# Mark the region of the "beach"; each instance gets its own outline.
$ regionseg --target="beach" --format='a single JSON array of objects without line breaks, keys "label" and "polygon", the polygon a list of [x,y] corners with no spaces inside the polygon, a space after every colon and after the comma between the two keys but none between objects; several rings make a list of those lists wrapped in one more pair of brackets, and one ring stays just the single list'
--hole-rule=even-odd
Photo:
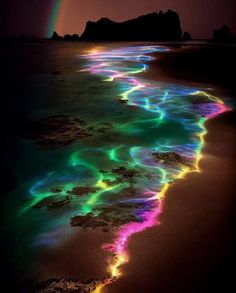
[{"label": "beach", "polygon": [[[213,53],[209,50],[196,71],[193,64],[183,60],[184,56],[191,59],[197,51],[204,51],[205,47],[172,48],[168,51],[158,44],[145,45],[137,44],[105,44],[44,43],[35,45],[9,45],[9,78],[6,84],[6,109],[5,113],[7,125],[4,143],[8,154],[5,158],[7,169],[5,173],[8,192],[2,199],[5,208],[4,234],[6,241],[2,244],[7,253],[4,261],[7,280],[15,276],[15,287],[19,284],[29,286],[50,279],[72,278],[81,281],[92,279],[105,280],[111,278],[108,274],[110,255],[129,255],[129,261],[124,261],[112,277],[117,281],[104,288],[104,292],[112,293],[131,292],[142,293],[208,292],[216,286],[224,288],[231,283],[232,272],[229,268],[234,259],[235,202],[233,197],[235,185],[235,112],[223,105],[222,98],[233,109],[234,87],[228,73],[224,75],[225,63],[234,65],[232,54],[235,49],[230,49],[231,55],[226,53],[226,62],[219,62],[218,75],[212,76],[211,63],[204,64]],[[183,179],[173,179],[189,164],[183,159],[186,153],[193,161],[199,154],[198,149],[204,153],[199,163],[191,162],[193,171],[185,175]],[[195,100],[209,99],[217,108],[194,108],[188,100],[198,96]],[[139,222],[130,231],[123,246],[118,245],[124,231],[120,227],[129,227],[131,221]],[[171,158],[178,167],[167,167],[158,159],[161,151],[168,152],[167,163]],[[140,101],[143,95],[152,97],[157,94],[163,108],[156,107],[156,100]],[[207,132],[202,143],[196,133],[206,133],[200,119],[205,116],[209,117],[205,125]],[[171,183],[163,199],[158,197],[158,192],[162,193],[163,183]],[[148,223],[148,216],[152,219],[146,228],[140,224],[140,213]],[[39,129],[39,133],[28,134],[27,126],[33,124],[35,129]],[[213,77],[208,80],[202,78],[200,68],[204,65],[204,74]],[[152,212],[155,208],[160,225],[156,225]],[[123,67],[116,65],[119,58],[124,59]],[[115,64],[114,68],[110,68],[104,57]],[[87,214],[91,215],[87,222],[80,219]],[[123,48],[110,56],[111,49]],[[226,113],[210,117],[221,110]],[[212,49],[220,55],[219,46]],[[153,198],[162,208],[153,205]],[[187,66],[183,68],[178,65],[180,61]],[[200,94],[209,90],[211,95]],[[104,248],[104,243],[109,243],[108,249]],[[141,62],[147,62],[149,67],[144,66]],[[109,226],[100,226],[105,221]],[[153,173],[157,163],[159,169]],[[145,195],[151,204],[147,205]],[[154,55],[156,59],[145,57]],[[117,78],[120,83],[112,82]],[[111,244],[113,251],[109,251]]]},{"label": "beach", "polygon": [[[109,293],[128,292],[170,293],[185,292],[212,292],[216,290],[229,291],[235,288],[234,279],[234,270],[236,237],[235,232],[236,222],[235,213],[236,207],[235,196],[235,172],[236,154],[235,147],[236,137],[235,110],[218,116],[206,122],[207,133],[203,150],[203,157],[199,165],[201,173],[188,173],[185,178],[178,180],[172,184],[166,194],[163,213],[160,217],[160,226],[151,228],[133,236],[129,244],[130,258],[129,263],[123,266],[122,271],[124,276],[104,291]],[[152,63],[149,71],[143,74],[149,78],[157,78],[159,81],[181,83],[210,89],[219,96],[230,95],[235,98],[235,86],[231,73],[235,65],[235,47],[221,46],[190,46],[175,49],[160,56]],[[212,65],[216,56],[221,57],[215,60],[219,61]]]},{"label": "beach", "polygon": [[203,158],[200,164],[201,173],[190,173],[185,178],[177,181],[171,186],[166,195],[163,213],[160,218],[161,225],[157,228],[155,227],[133,236],[129,244],[130,262],[122,267],[123,277],[108,288],[105,292],[148,292],[152,293],[157,292],[212,292],[217,289],[229,290],[235,286],[234,282],[233,265],[235,258],[235,164],[235,113],[226,113],[207,122],[206,144],[203,150]]}]

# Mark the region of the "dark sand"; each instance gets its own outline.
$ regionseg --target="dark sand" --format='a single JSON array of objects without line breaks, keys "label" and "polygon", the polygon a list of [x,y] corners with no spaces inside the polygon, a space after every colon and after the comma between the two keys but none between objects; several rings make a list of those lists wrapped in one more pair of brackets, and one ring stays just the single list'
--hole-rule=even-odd
[{"label": "dark sand", "polygon": [[[173,184],[167,193],[165,202],[164,211],[161,217],[161,226],[149,229],[132,237],[129,247],[130,255],[130,261],[122,269],[124,276],[105,290],[108,293],[178,293],[188,293],[213,292],[217,290],[223,292],[236,292],[235,276],[236,220],[235,179],[236,153],[236,130],[235,112],[229,112],[207,122],[208,133],[205,138],[204,157],[200,163],[201,173],[189,173],[184,180],[180,180]],[[166,54],[158,55],[156,60],[152,62],[150,70],[145,73],[145,77],[154,78],[159,81],[193,85],[193,86],[212,87],[215,93],[221,93],[235,97],[236,89],[233,72],[236,66],[236,47],[217,47],[190,47],[178,48]]]},{"label": "dark sand", "polygon": [[100,230],[92,230],[82,231],[78,228],[72,228],[78,230],[78,234],[77,232],[64,243],[47,249],[43,253],[38,265],[37,272],[38,270],[38,281],[43,281],[52,278],[71,278],[83,281],[85,281],[92,278],[105,279],[107,266],[105,259],[105,253],[101,248],[102,244],[112,240],[111,232],[103,232]]}]

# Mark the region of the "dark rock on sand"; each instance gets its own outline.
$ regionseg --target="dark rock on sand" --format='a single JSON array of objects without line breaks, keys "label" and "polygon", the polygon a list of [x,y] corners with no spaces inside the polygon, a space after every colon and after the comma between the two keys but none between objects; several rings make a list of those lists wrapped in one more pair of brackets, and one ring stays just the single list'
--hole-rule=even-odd
[{"label": "dark rock on sand", "polygon": [[41,120],[35,122],[30,125],[29,130],[27,134],[27,137],[32,139],[36,141],[40,145],[44,147],[52,147],[64,145],[67,145],[76,141],[90,137],[92,135],[91,131],[87,127],[86,123],[75,117],[71,117],[64,115],[59,115],[55,116],[51,116],[46,118],[39,119]]},{"label": "dark rock on sand", "polygon": [[76,216],[71,219],[71,226],[74,227],[78,226],[84,229],[100,229],[105,232],[106,232],[114,228],[119,227],[127,223],[132,222],[137,222],[141,220],[134,213],[139,209],[141,204],[129,204],[119,203],[121,204],[116,204],[112,206],[102,206],[93,211],[95,213],[90,213],[84,216]]},{"label": "dark rock on sand", "polygon": [[153,152],[155,153],[152,153],[153,158],[158,162],[160,162],[166,164],[179,164],[184,165],[189,167],[190,166],[190,162],[189,162],[184,158],[178,154],[174,152],[167,152],[163,153],[157,152]]},{"label": "dark rock on sand", "polygon": [[112,173],[118,174],[122,176],[124,178],[131,178],[137,175],[137,171],[134,169],[126,169],[126,168],[122,166],[123,167],[115,168],[117,169],[112,169]]},{"label": "dark rock on sand", "polygon": [[40,202],[33,206],[33,208],[42,208],[47,207],[47,209],[55,209],[63,207],[70,204],[72,198],[71,198],[68,196],[67,196],[60,200],[55,200],[55,198],[54,196],[50,196],[46,198],[40,201]]},{"label": "dark rock on sand", "polygon": [[82,195],[93,193],[97,191],[97,188],[85,186],[77,186],[75,187],[71,190],[66,192],[69,194],[79,196],[84,196]]},{"label": "dark rock on sand", "polygon": [[89,280],[86,282],[82,282],[77,280],[69,279],[51,279],[46,281],[39,283],[33,291],[35,293],[54,293],[58,292],[63,293],[72,293],[70,292],[77,293],[90,293],[94,291],[97,286],[101,281],[95,279],[93,280]]}]

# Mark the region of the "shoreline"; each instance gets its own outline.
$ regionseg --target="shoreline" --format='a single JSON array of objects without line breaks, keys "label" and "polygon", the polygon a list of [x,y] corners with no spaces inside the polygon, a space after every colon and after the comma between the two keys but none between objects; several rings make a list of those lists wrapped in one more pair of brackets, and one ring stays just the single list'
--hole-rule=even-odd
[{"label": "shoreline", "polygon": [[[187,65],[182,76],[178,76],[178,70],[173,70],[172,75],[170,73],[176,60],[178,61],[179,55],[186,51],[191,55],[195,49],[187,47],[164,53],[160,56],[156,53],[150,54],[157,58],[151,62],[149,70],[141,74],[146,78],[162,83],[167,83],[186,84],[192,87],[196,87],[205,88],[215,95],[224,94],[234,94],[234,87],[227,88],[228,83],[225,83],[225,77],[222,84],[217,84],[217,78],[202,80],[199,76],[199,71],[195,76],[193,67]],[[149,231],[154,231],[158,234],[158,229],[161,229],[162,223],[160,227],[152,227],[140,233],[133,235],[129,243],[130,262],[122,266],[123,277],[110,286],[106,287],[104,291],[106,293],[133,292],[138,292],[134,288],[140,288],[140,292],[146,292],[148,287],[148,292],[152,293],[160,292],[191,292],[186,286],[186,291],[184,290],[185,279],[177,282],[179,285],[179,290],[168,286],[168,282],[157,290],[155,279],[157,278],[153,278],[153,285],[149,280],[149,276],[144,273],[144,278],[146,281],[142,282],[142,270],[138,272],[137,268],[143,267],[143,263],[139,263],[139,257],[137,247],[141,246],[142,242],[146,243],[146,240],[141,237],[148,238]],[[235,112],[231,111],[218,115],[212,119],[207,120],[204,124],[206,128],[207,132],[204,138],[204,144],[201,153],[202,157],[199,163],[200,171],[199,175],[207,173],[208,167],[206,163],[207,156],[211,156],[213,151],[209,149],[209,145],[212,145],[211,140],[217,131],[217,127],[219,128],[225,125],[229,127],[232,127],[230,135],[232,135],[231,141],[228,147],[234,149],[234,141],[236,137],[234,136],[235,127],[232,120],[235,120]],[[184,180],[176,180],[168,189],[165,195],[163,212],[160,216],[160,223],[166,216],[166,202],[171,194],[179,193],[176,187],[179,188],[186,185],[187,191],[189,187],[191,192],[197,194],[197,188],[191,190],[191,186],[192,178],[197,178],[198,173],[191,171],[184,176]],[[152,271],[156,269],[153,268],[153,256],[148,245],[142,247],[141,251],[149,251],[149,265],[145,265],[148,267],[152,267]],[[215,141],[216,148],[218,147],[217,153],[220,158],[224,159],[224,151],[222,155],[221,149],[228,148],[224,145],[219,145],[218,141]],[[235,161],[234,156],[236,152],[232,152],[232,159],[233,163],[230,169],[232,174],[229,176],[232,180],[235,174],[232,172]],[[228,192],[233,196],[233,183],[229,184],[232,189]],[[211,185],[206,183],[206,189],[211,190]],[[200,175],[200,177],[195,184],[202,184]],[[208,74],[211,70],[209,61],[207,70]],[[210,178],[215,175],[213,171],[212,174],[205,174]],[[205,279],[205,283],[210,283],[210,277]],[[211,160],[217,160],[217,157],[213,156]],[[150,243],[155,243],[155,240],[151,239]],[[132,246],[135,253],[132,255]],[[158,269],[158,260],[155,265]],[[230,120],[227,124],[224,120]],[[236,236],[231,233],[233,239]],[[184,258],[181,252],[179,256]],[[173,60],[169,63],[168,58]],[[161,277],[164,281],[165,284],[165,277]],[[226,180],[226,176],[221,176]],[[167,224],[167,234],[169,228]],[[212,284],[208,284],[207,286],[212,286]],[[170,58],[168,54],[172,54]],[[137,286],[137,282],[141,286]],[[226,118],[231,116],[231,119]],[[135,265],[135,260],[138,262]],[[142,283],[145,284],[142,288]],[[229,83],[231,86],[231,79]],[[229,159],[229,166],[231,162]],[[158,243],[158,236],[156,240]],[[168,252],[166,256],[168,258]],[[133,269],[133,272],[129,272]],[[178,256],[178,254],[173,256]]]},{"label": "shoreline", "polygon": [[[106,233],[94,231],[87,231],[85,235],[75,232],[75,237],[71,237],[64,244],[49,248],[42,253],[43,257],[39,256],[39,265],[36,272],[33,273],[39,277],[39,281],[47,279],[54,274],[57,278],[64,277],[74,277],[84,281],[90,277],[91,270],[94,278],[95,277],[102,279],[106,271],[107,265],[105,262],[105,252],[100,247],[102,243],[110,243],[109,239],[111,235]],[[182,185],[184,181],[188,186],[189,173],[186,180],[178,180],[174,184],[174,192],[171,187],[168,189],[167,196],[167,202],[164,198],[164,214],[160,218],[162,223],[162,218],[168,220],[168,213],[173,212],[174,214],[173,219],[175,225],[175,213],[179,214],[179,209],[181,209],[183,204],[187,204],[193,200],[192,195],[192,191],[190,191],[190,198],[186,197],[186,202],[183,200],[179,205],[179,199],[176,195],[176,186]],[[155,226],[144,231],[133,235],[129,244],[132,250],[134,240],[140,238],[138,246],[142,245],[142,243],[148,241],[148,237],[146,240],[145,232],[149,235],[149,230],[153,231],[159,235],[160,233],[164,233],[163,239],[165,238],[166,232],[169,239],[168,228],[173,229],[176,238],[180,234],[175,232],[176,226],[168,223],[164,228],[164,232],[161,225],[157,230]],[[145,73],[145,78],[154,81],[154,80],[161,81],[162,77],[160,74],[158,66],[156,68],[152,61],[150,64],[150,77],[149,74],[149,70]],[[128,263],[121,267],[122,272],[131,266],[131,273],[133,261],[139,261],[140,248],[137,252],[134,246],[134,256],[130,255],[131,264]],[[155,241],[151,241],[151,246],[149,242],[141,251],[141,256],[144,249],[147,253],[154,244],[154,253],[158,253],[159,239]],[[121,279],[117,280],[118,285],[117,286],[128,278],[133,276],[136,280],[138,274],[134,273],[130,276],[128,270]],[[156,258],[151,257],[147,266],[147,273],[152,267],[152,261],[158,259],[158,254]],[[172,253],[168,254],[168,243],[163,246],[164,255],[166,253],[168,258]],[[174,256],[181,257],[185,255],[181,251],[177,251]],[[193,193],[197,190],[199,182],[200,181],[196,180],[193,191]],[[140,271],[142,272],[138,280],[142,281],[142,276],[146,274],[146,269]],[[129,292],[130,290],[125,287],[125,290],[119,290],[116,292]],[[185,84],[189,82],[179,80],[179,84]],[[214,121],[220,119],[221,115],[211,120],[210,121]],[[141,265],[135,266],[134,271],[143,265],[141,261]],[[212,155],[211,159],[214,160],[219,155]],[[192,220],[191,213],[189,222],[195,221],[194,216]],[[174,194],[174,200],[168,195],[170,194]],[[176,241],[171,239],[170,243],[176,244]],[[217,146],[219,140],[215,139],[215,145]],[[170,83],[172,82],[171,77],[166,81]],[[104,293],[111,287],[107,286],[105,289]],[[210,188],[210,184],[206,184],[206,188]],[[145,288],[139,292],[146,292]],[[144,239],[138,235],[143,235],[144,232]],[[207,125],[207,130],[209,121],[203,125]],[[222,121],[218,123],[222,127]],[[87,246],[87,242],[92,245],[91,246]],[[116,288],[116,282],[112,285]],[[173,209],[169,208],[174,204]],[[222,151],[222,147],[220,150],[220,156]],[[182,222],[186,225],[186,220]],[[134,282],[133,287],[137,287]],[[191,172],[190,174],[195,174],[195,172]],[[180,200],[183,195],[180,194]],[[165,246],[167,247],[167,251],[165,251]],[[165,280],[165,278],[161,277],[159,278]],[[223,150],[224,158],[228,152],[225,155]],[[132,251],[128,248],[129,253]],[[140,73],[139,77],[143,77]],[[147,279],[149,283],[149,275]],[[161,232],[158,231],[161,227]],[[184,273],[183,268],[181,273]],[[167,211],[166,208],[166,202],[167,204]],[[146,257],[142,260],[145,261]],[[204,133],[204,127],[202,129]],[[199,141],[201,138],[199,135]],[[153,267],[155,271],[155,265]],[[229,177],[232,178],[231,174]],[[208,133],[209,136],[210,129]],[[157,264],[159,267],[159,262]],[[224,133],[223,129],[222,133]],[[190,184],[191,186],[191,179]]]},{"label": "shoreline", "polygon": [[[196,158],[193,170],[182,171],[180,175],[176,177],[176,179],[190,176],[197,171],[198,173],[199,163],[201,164],[202,150],[200,147],[200,153],[196,152]],[[120,260],[120,256],[122,259],[122,255],[118,255],[118,259],[116,264],[114,264],[114,274],[118,276],[119,274],[119,270],[123,271],[123,267],[126,267],[126,262],[128,267],[129,266],[128,262],[125,260]],[[163,201],[165,205],[166,200],[166,196],[170,193],[171,193],[172,188],[169,187],[173,187],[171,183],[171,185],[167,184],[167,186],[163,186],[162,190],[160,193],[161,198],[160,199],[161,203]],[[200,136],[199,135],[199,139],[203,144],[204,149],[205,147],[204,138],[206,133],[205,132],[205,127],[208,123],[208,122],[209,117],[204,123],[202,127],[202,132]],[[133,233],[132,237],[131,241],[131,243],[133,238],[137,235],[144,233],[150,229],[155,229],[157,225],[154,225],[154,226],[144,230],[145,231],[140,231],[137,233]],[[155,66],[151,66],[150,75],[152,75],[152,71],[157,72]],[[111,292],[109,290],[110,286],[105,286],[105,293],[107,289],[109,291],[107,292]],[[120,280],[119,277],[115,280],[114,284],[115,284]],[[178,181],[179,183],[179,180],[175,180],[173,184],[174,186]],[[127,274],[123,274],[125,275],[121,278],[121,280],[127,276]],[[99,293],[101,288],[97,288],[97,289]],[[150,79],[152,78],[146,76],[145,77]],[[160,219],[162,218],[162,214],[161,212]],[[112,263],[111,265],[110,264],[111,268],[113,267]],[[168,81],[170,84],[170,79]],[[157,220],[158,222],[159,218],[159,216]],[[113,285],[112,283],[111,288]]]},{"label": "shoreline", "polygon": [[[140,293],[148,289],[149,293],[164,292],[196,292],[189,289],[193,283],[192,289],[194,289],[196,279],[204,280],[199,286],[200,291],[204,287],[215,286],[211,278],[210,267],[218,265],[217,269],[224,269],[221,264],[230,260],[233,254],[235,236],[233,228],[236,222],[235,216],[233,219],[233,213],[235,209],[233,194],[235,185],[233,175],[235,162],[234,155],[235,157],[234,145],[236,136],[233,131],[234,125],[231,120],[235,120],[236,115],[234,111],[230,111],[208,120],[205,124],[207,131],[205,138],[205,142],[202,153],[203,157],[199,163],[200,169],[200,173],[190,172],[182,179],[176,180],[166,193],[166,197],[164,201],[164,210],[160,217],[161,224],[158,228],[154,226],[144,231],[132,236],[129,243],[130,262],[122,266],[123,277],[104,289],[104,293],[133,292]],[[213,215],[213,220],[218,224],[232,224],[231,229],[225,227],[219,230],[225,237],[225,241],[220,240],[217,234],[217,226],[208,225],[215,233],[210,237],[206,233],[207,226],[207,222],[202,223],[206,228],[201,230],[201,223],[196,222],[196,215],[199,220],[208,216],[200,210],[202,202],[205,200],[209,207],[214,210],[214,204],[210,205],[210,199],[214,201],[214,194],[218,196],[217,209],[225,216],[229,214],[228,218],[222,220],[222,214]],[[206,237],[201,244],[204,249],[205,263],[204,259],[200,259],[196,269],[201,268],[194,279],[196,268],[192,268],[192,277],[191,274],[191,266],[185,272],[182,267],[185,262],[189,265],[192,253],[201,254],[200,248],[196,247],[199,241],[198,235],[186,233],[182,227],[178,227],[174,221],[181,220],[182,225],[198,228],[198,233]],[[228,157],[223,155],[218,149],[216,144],[219,128],[220,126],[224,132],[224,139],[220,140],[221,147],[228,152]],[[190,204],[183,199],[189,200],[189,192],[191,192],[190,203],[192,199],[199,210],[193,211],[194,216],[192,220],[192,212],[180,206]],[[218,167],[222,164],[231,167],[218,179],[218,174],[221,170],[217,170],[217,175],[211,170],[214,166]],[[220,195],[223,188],[227,191],[227,206],[220,207],[221,200]],[[187,260],[183,254],[172,246],[174,243],[188,250]],[[171,279],[176,282],[176,286],[170,285],[166,276],[162,275],[162,269],[171,275]],[[211,197],[203,199],[202,194],[197,191],[198,185],[203,192],[203,187],[210,187],[208,192],[205,190],[203,194]],[[212,250],[208,243],[214,242],[216,237],[218,241],[218,245]],[[219,185],[213,186],[207,183],[212,183],[212,179],[219,180]],[[191,243],[194,249],[188,248],[184,240]],[[188,221],[182,221],[180,218],[188,216]],[[177,215],[177,219],[171,217],[172,212]],[[178,260],[171,265],[171,258]],[[150,267],[152,264],[152,271],[144,270]],[[178,278],[174,278],[174,272],[177,273]],[[156,246],[164,248],[155,250]],[[174,238],[172,239],[168,244],[168,238]],[[228,272],[229,268],[225,271],[229,274],[233,272]],[[157,279],[161,280],[158,286]],[[171,225],[166,223],[171,220]],[[193,255],[193,260],[198,261]],[[161,265],[157,262],[161,259]],[[204,270],[205,264],[208,269]],[[200,271],[204,272],[201,277]],[[202,206],[206,211],[206,206]],[[173,264],[178,267],[173,268]],[[158,277],[159,272],[162,277]],[[140,287],[140,291],[135,290]],[[161,241],[158,239],[161,235]],[[175,229],[180,232],[173,231]],[[156,259],[152,254],[156,255]],[[182,190],[185,191],[183,195]],[[196,197],[200,195],[199,199]]]}]

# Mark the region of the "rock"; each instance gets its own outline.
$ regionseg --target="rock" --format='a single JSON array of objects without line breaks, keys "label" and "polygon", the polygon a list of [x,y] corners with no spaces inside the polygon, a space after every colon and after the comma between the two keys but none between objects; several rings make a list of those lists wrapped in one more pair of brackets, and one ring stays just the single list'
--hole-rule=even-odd
[{"label": "rock", "polygon": [[38,121],[32,123],[29,127],[28,132],[26,136],[36,141],[40,145],[44,147],[55,147],[70,144],[78,140],[85,139],[92,136],[91,132],[86,125],[86,123],[75,117],[71,117],[64,115],[55,115],[57,116],[52,116],[45,118],[43,118]]},{"label": "rock", "polygon": [[192,39],[191,34],[188,32],[184,32],[183,37],[183,41],[191,41]]},{"label": "rock", "polygon": [[178,41],[182,40],[182,32],[180,24],[180,20],[178,15],[175,11],[168,10],[167,12],[153,13],[141,16],[140,17],[122,22],[116,22],[111,20],[107,18],[102,18],[96,22],[89,21],[87,22],[85,30],[81,36],[81,40],[92,41]]},{"label": "rock", "polygon": [[118,174],[125,178],[131,178],[135,176],[136,174],[137,176],[137,171],[134,169],[126,169],[126,168],[122,166],[123,167],[115,168],[117,169],[112,169],[112,173]]},{"label": "rock", "polygon": [[174,152],[166,152],[162,153],[158,152],[153,152],[155,153],[152,153],[153,158],[158,162],[166,164],[179,164],[184,165],[189,167],[190,166],[190,162],[189,162],[184,158],[182,157],[178,154]]},{"label": "rock", "polygon": [[52,36],[51,39],[51,40],[60,41],[63,39],[62,36],[58,35],[57,32],[54,31]]},{"label": "rock", "polygon": [[66,34],[63,38],[64,41],[79,41],[80,39],[79,35],[75,34],[71,35],[70,34]]},{"label": "rock", "polygon": [[78,187],[74,187],[71,191],[67,191],[68,194],[79,196],[84,196],[82,195],[93,193],[97,191],[97,188],[84,186],[76,186]]},{"label": "rock", "polygon": [[97,129],[93,126],[89,125],[85,122],[76,117],[72,117],[65,115],[56,115],[43,118],[28,125],[26,132],[22,135],[26,138],[34,140],[41,146],[47,148],[53,148],[73,143],[79,140],[83,140],[88,138],[94,135],[103,134],[109,131],[114,126],[107,122],[100,125]]},{"label": "rock", "polygon": [[233,37],[231,32],[228,26],[226,25],[223,26],[219,29],[215,30],[213,34],[213,40],[214,42],[227,43],[231,43],[233,41]]},{"label": "rock", "polygon": [[77,280],[69,279],[51,279],[37,284],[33,291],[35,293],[54,293],[58,292],[63,293],[92,293],[100,283],[104,283],[100,281],[95,279],[94,279],[83,282]]},{"label": "rock", "polygon": [[55,209],[63,207],[69,204],[70,204],[71,200],[69,197],[66,197],[66,198],[60,201],[52,202],[47,205],[47,208],[50,209]]},{"label": "rock", "polygon": [[135,215],[138,210],[144,205],[142,204],[131,204],[119,203],[112,206],[101,206],[94,210],[94,213],[89,213],[83,216],[79,215],[71,218],[71,222],[70,223],[72,227],[80,227],[84,229],[100,229],[105,232],[107,232],[112,229],[118,227],[122,226],[127,223],[132,222],[139,222],[140,218]]},{"label": "rock", "polygon": [[71,200],[72,199],[68,196],[67,196],[60,200],[55,200],[55,198],[54,196],[50,196],[46,198],[40,201],[40,202],[33,206],[33,208],[42,208],[46,207],[50,210],[51,209],[55,209],[63,207],[69,204],[70,204]]}]

